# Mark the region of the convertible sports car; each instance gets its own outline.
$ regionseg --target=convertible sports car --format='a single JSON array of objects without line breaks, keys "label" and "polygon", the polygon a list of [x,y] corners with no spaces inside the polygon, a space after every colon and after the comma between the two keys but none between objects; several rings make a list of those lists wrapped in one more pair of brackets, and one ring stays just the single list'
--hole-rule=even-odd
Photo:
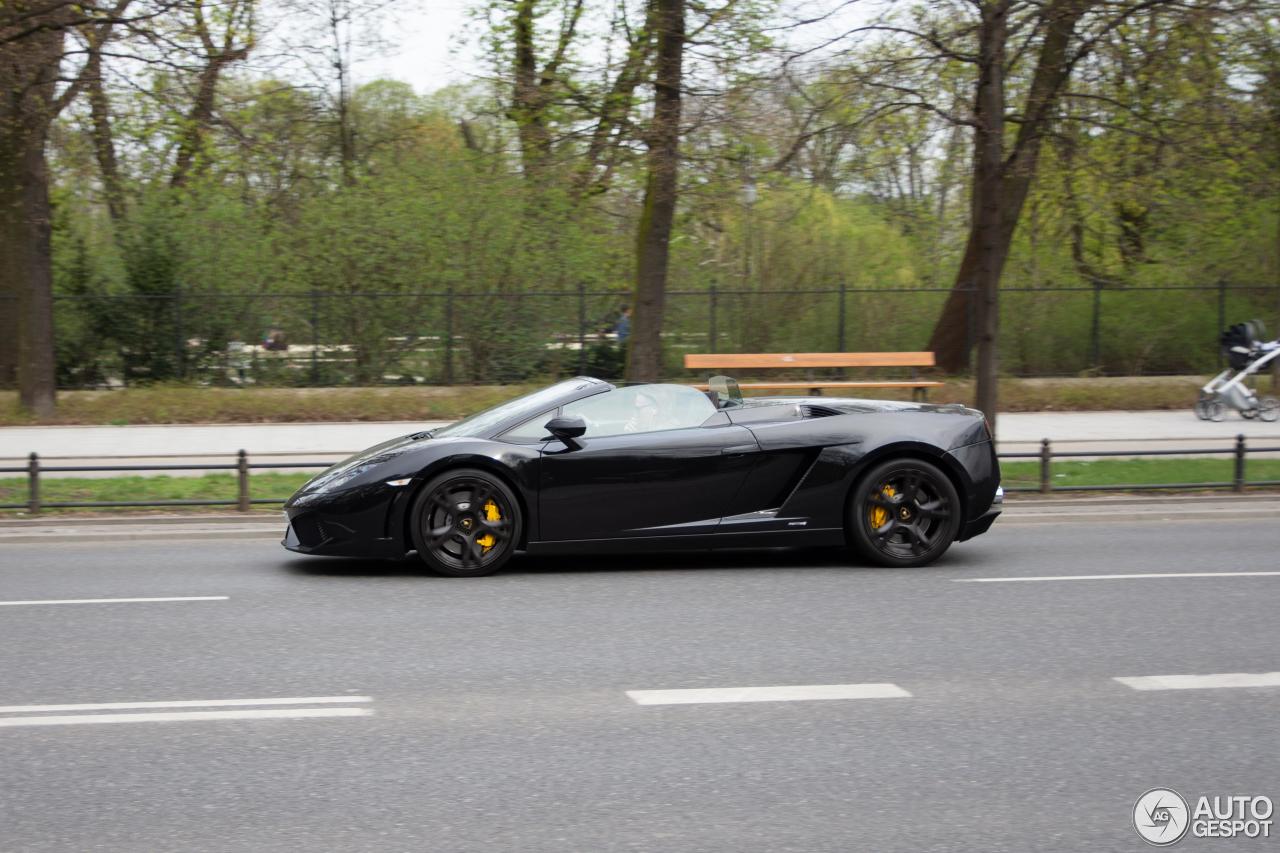
[{"label": "convertible sports car", "polygon": [[333,466],[304,485],[284,506],[289,522],[283,545],[293,552],[401,558],[413,551],[437,574],[480,577],[498,570],[514,553],[598,552],[727,547],[842,546],[881,566],[920,566],[934,561],[952,545],[987,531],[1000,511],[999,470],[989,430],[981,413],[958,405],[934,405],[821,397],[742,398],[733,379],[714,377],[708,393],[678,384],[616,386],[594,378],[565,380],[445,427],[385,442]]}]

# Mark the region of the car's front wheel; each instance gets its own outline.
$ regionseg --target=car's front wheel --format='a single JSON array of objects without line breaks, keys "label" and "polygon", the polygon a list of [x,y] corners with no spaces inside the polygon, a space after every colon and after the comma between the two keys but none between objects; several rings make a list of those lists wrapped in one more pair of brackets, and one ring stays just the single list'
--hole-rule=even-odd
[{"label": "car's front wheel", "polygon": [[961,520],[960,500],[952,482],[939,468],[928,462],[912,458],[901,458],[880,463],[867,473],[855,488],[850,504],[849,534],[853,545],[862,556],[874,563],[889,567],[911,567],[927,565],[942,555],[955,539]]},{"label": "car's front wheel", "polygon": [[457,469],[440,475],[427,483],[417,496],[411,515],[411,537],[420,558],[435,573],[455,577],[481,577],[495,572],[510,559],[520,539],[522,520],[516,498],[506,484],[487,472],[476,469]]}]

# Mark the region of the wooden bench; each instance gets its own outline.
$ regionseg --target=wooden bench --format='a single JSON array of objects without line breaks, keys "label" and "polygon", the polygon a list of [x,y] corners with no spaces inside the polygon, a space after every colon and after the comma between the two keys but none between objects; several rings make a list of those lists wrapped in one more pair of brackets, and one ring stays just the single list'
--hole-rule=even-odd
[{"label": "wooden bench", "polygon": [[[914,399],[926,399],[927,389],[942,386],[942,382],[918,379],[917,373],[920,368],[934,367],[935,359],[933,352],[889,352],[867,353],[830,352],[826,353],[774,353],[686,354],[684,358],[685,369],[746,370],[765,369],[899,367],[911,368],[911,378],[907,380],[831,381],[819,380],[739,383],[742,389],[808,390],[812,395],[821,395],[823,388],[861,389],[866,388],[911,388]],[[706,390],[705,383],[694,386]]]}]

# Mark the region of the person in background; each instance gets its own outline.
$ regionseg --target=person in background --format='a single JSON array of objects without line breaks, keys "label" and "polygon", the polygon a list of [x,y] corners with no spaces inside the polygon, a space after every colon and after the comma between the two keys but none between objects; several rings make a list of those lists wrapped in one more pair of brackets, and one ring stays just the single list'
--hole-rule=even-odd
[{"label": "person in background", "polygon": [[287,339],[283,330],[277,327],[272,327],[265,337],[263,343],[263,349],[269,351],[287,351],[288,347]]},{"label": "person in background", "polygon": [[618,345],[624,346],[630,334],[631,318],[631,307],[628,305],[621,308],[620,315],[615,325],[615,330],[617,337]]},{"label": "person in background", "polygon": [[235,370],[239,385],[243,386],[247,384],[247,372],[251,365],[252,359],[248,346],[244,341],[234,340],[227,343],[228,367]]}]

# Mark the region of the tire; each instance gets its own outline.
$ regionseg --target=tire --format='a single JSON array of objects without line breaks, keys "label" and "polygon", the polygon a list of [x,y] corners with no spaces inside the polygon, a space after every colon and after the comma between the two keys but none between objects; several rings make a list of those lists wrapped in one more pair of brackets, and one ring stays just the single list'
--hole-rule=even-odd
[{"label": "tire", "polygon": [[1280,399],[1270,396],[1260,398],[1258,412],[1261,420],[1267,422],[1275,422],[1280,416]]},{"label": "tire", "polygon": [[1201,420],[1210,420],[1210,406],[1214,400],[1215,396],[1202,391],[1194,407],[1195,414]]},{"label": "tire", "polygon": [[480,469],[454,469],[435,477],[419,491],[410,514],[411,538],[420,558],[431,571],[448,577],[480,577],[494,573],[504,565],[514,553],[522,531],[522,518],[516,496],[500,479]]},{"label": "tire", "polygon": [[1217,422],[1222,422],[1226,416],[1226,408],[1224,403],[1219,400],[1213,400],[1206,403],[1206,412],[1210,421]]},{"label": "tire", "polygon": [[848,520],[849,538],[856,551],[867,560],[884,567],[914,567],[928,565],[937,559],[950,547],[958,532],[961,521],[961,504],[954,485],[940,469],[931,463],[912,458],[897,458],[878,464],[862,478],[852,494]]}]

